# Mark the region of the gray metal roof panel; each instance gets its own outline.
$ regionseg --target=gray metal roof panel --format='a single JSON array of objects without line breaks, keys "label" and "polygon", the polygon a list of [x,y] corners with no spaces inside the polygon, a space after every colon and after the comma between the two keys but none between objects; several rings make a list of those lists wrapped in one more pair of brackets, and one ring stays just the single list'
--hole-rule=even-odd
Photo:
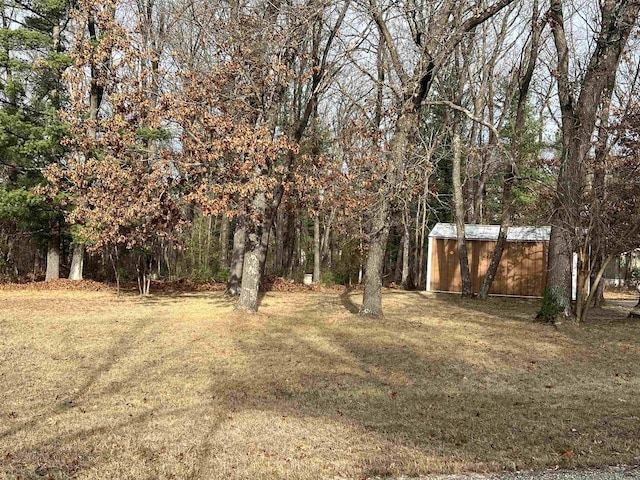
[{"label": "gray metal roof panel", "polygon": [[[531,241],[535,242],[542,241],[548,241],[550,236],[551,227],[547,226],[538,227],[532,226],[523,226],[521,227],[509,227],[507,235],[507,241]],[[497,241],[500,225],[483,225],[467,224],[465,227],[465,239],[474,240]],[[457,230],[455,224],[445,223],[439,223],[434,226],[428,237],[437,238],[453,239],[457,238]]]}]

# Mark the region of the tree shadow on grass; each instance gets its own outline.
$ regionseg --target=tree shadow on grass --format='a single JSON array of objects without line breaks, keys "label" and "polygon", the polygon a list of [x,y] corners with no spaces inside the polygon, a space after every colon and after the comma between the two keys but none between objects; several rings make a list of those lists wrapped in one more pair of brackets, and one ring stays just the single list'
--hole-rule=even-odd
[{"label": "tree shadow on grass", "polygon": [[[363,434],[363,442],[380,441],[390,449],[384,454],[370,460],[357,475],[414,475],[430,473],[429,468],[437,470],[536,468],[558,464],[577,466],[609,461],[623,445],[629,446],[629,436],[638,438],[638,420],[626,424],[621,417],[632,415],[629,409],[621,416],[617,405],[611,404],[609,394],[599,395],[581,387],[586,381],[594,381],[592,373],[568,368],[561,360],[528,370],[504,362],[501,351],[484,352],[494,360],[481,366],[451,351],[448,356],[439,355],[427,328],[422,333],[417,329],[393,328],[383,321],[380,328],[373,328],[370,323],[357,320],[344,330],[328,329],[310,331],[311,325],[297,325],[286,332],[264,332],[250,341],[238,341],[237,345],[253,362],[246,367],[252,375],[234,386],[228,385],[222,391],[239,390],[244,391],[246,407],[272,409],[284,415],[321,419],[331,424],[355,425]],[[601,447],[594,447],[593,438],[606,439]],[[637,445],[626,457],[630,459],[640,452]],[[279,357],[289,359],[285,366],[278,362]],[[270,352],[268,356],[256,356],[254,352]],[[578,436],[578,430],[590,433]],[[626,396],[632,393],[619,391]]]},{"label": "tree shadow on grass", "polygon": [[[236,307],[239,297],[229,295],[222,291],[204,291],[200,292],[163,292],[153,293],[148,296],[131,295],[131,299],[136,299],[143,304],[150,305],[166,305],[182,303],[191,299],[203,299],[208,301],[208,303],[214,307]],[[263,302],[267,292],[261,291],[258,294],[258,307],[263,306]]]},{"label": "tree shadow on grass", "polygon": [[[127,454],[149,456],[144,462],[145,466],[130,464],[131,472],[145,472],[145,478],[163,478],[164,461],[154,464],[152,458],[161,459],[161,454],[152,447],[147,447],[148,441],[136,442],[136,431],[140,436],[164,421],[194,421],[208,413],[215,407],[219,420],[209,424],[203,441],[213,434],[226,417],[219,404],[205,399],[198,407],[167,404],[145,405],[147,399],[139,397],[139,392],[148,390],[149,380],[162,391],[164,378],[180,376],[180,372],[162,368],[162,364],[136,361],[137,366],[126,375],[120,375],[121,370],[116,370],[117,363],[136,347],[155,342],[150,336],[141,335],[143,328],[137,328],[119,338],[106,354],[107,360],[101,363],[69,397],[58,402],[44,413],[36,416],[31,420],[0,434],[0,441],[8,439],[26,430],[42,430],[40,439],[26,445],[19,440],[15,448],[0,451],[0,477],[6,474],[11,478],[65,480],[76,478],[84,471],[91,469],[100,471],[100,462],[127,462],[123,459],[113,458],[106,453],[120,444],[127,447]],[[162,358],[172,360],[188,358],[189,350],[187,346],[164,350]],[[91,387],[98,383],[100,378],[113,370],[119,374],[93,392]],[[50,425],[61,425],[59,433],[50,436]],[[106,408],[108,413],[101,413],[89,407],[93,404]],[[201,450],[199,457],[211,452],[207,448]],[[126,399],[138,405],[124,403]],[[165,434],[163,441],[171,443]],[[116,397],[119,404],[113,405]],[[163,435],[160,429],[155,434]],[[140,478],[133,474],[129,478]]]},{"label": "tree shadow on grass", "polygon": [[[195,446],[185,447],[197,478],[240,478],[256,477],[254,469],[264,468],[263,477],[278,478],[291,467],[289,450],[306,441],[311,451],[301,451],[299,478],[391,476],[410,475],[449,471],[535,468],[558,464],[574,466],[629,460],[638,455],[639,427],[632,397],[640,393],[633,382],[615,384],[607,382],[613,364],[595,366],[582,372],[553,359],[528,371],[502,355],[502,350],[474,344],[475,339],[494,338],[482,332],[501,327],[479,318],[468,321],[478,327],[473,335],[443,343],[442,334],[450,325],[423,324],[408,315],[406,305],[396,302],[387,318],[374,322],[353,315],[345,322],[330,322],[330,315],[357,308],[347,293],[329,301],[319,298],[324,307],[319,314],[301,310],[285,318],[273,314],[267,322],[246,322],[229,332],[233,352],[226,356],[215,356],[219,348],[212,330],[201,340],[211,347],[211,356],[191,357],[197,336],[189,337],[189,343],[169,341],[122,374],[114,371],[117,362],[138,345],[142,348],[154,342],[142,323],[113,343],[106,360],[100,363],[82,384],[81,392],[60,402],[59,408],[77,411],[75,406],[61,404],[89,394],[108,402],[117,393],[121,399],[152,387],[162,390],[168,384],[179,393],[175,403],[192,388],[202,388],[195,402],[181,408],[163,404],[119,421],[74,430],[42,440],[36,449],[46,462],[60,445],[78,447],[85,458],[76,470],[89,469],[97,462],[121,462],[110,457],[104,442],[111,442],[114,434],[128,438],[136,461],[149,447],[143,438],[151,431],[161,439],[154,458],[145,462],[146,469],[165,462],[163,449],[186,438],[172,438],[154,421],[171,416],[171,424],[185,423],[204,428],[187,434]],[[303,465],[314,456],[345,461],[345,470],[332,474]],[[90,388],[105,372],[119,373],[106,388],[95,392]],[[513,335],[502,340],[517,350],[529,340]],[[190,371],[198,367],[206,372],[201,382],[187,381]],[[89,459],[94,447],[103,457]],[[214,471],[223,463],[230,471]],[[510,330],[523,325],[511,321]],[[284,470],[273,473],[276,464]]]},{"label": "tree shadow on grass", "polygon": [[195,291],[193,292],[151,292],[151,294],[147,296],[142,296],[138,294],[130,294],[129,296],[132,300],[136,300],[144,304],[152,305],[161,304],[170,304],[181,303],[190,299],[214,299],[221,302],[224,300],[232,301],[234,297],[226,296],[222,291]]},{"label": "tree shadow on grass", "polygon": [[354,291],[354,287],[348,287],[339,297],[341,302],[344,308],[348,310],[351,314],[359,314],[359,308],[353,301],[351,297],[352,292]]},{"label": "tree shadow on grass", "polygon": [[101,377],[107,373],[116,366],[118,362],[130,352],[136,348],[141,339],[143,332],[150,322],[146,320],[141,320],[135,324],[133,329],[128,331],[116,339],[103,357],[101,361],[91,372],[81,384],[66,395],[60,400],[47,409],[42,415],[35,416],[30,420],[4,431],[0,431],[0,440],[14,435],[25,429],[31,429],[40,424],[46,423],[50,419],[75,407],[79,401]]}]

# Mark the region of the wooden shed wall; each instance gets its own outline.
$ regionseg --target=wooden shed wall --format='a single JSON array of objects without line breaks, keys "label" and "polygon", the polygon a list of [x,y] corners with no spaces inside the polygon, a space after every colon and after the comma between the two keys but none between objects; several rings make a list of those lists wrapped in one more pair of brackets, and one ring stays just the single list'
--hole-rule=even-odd
[{"label": "wooden shed wall", "polygon": [[[507,242],[503,254],[502,259],[491,289],[490,294],[518,296],[542,296],[546,280],[547,242]],[[461,280],[456,239],[433,239],[432,241],[431,262],[431,291],[461,292]],[[496,242],[488,241],[468,240],[467,244],[473,291],[479,293],[482,281],[489,265]]]}]

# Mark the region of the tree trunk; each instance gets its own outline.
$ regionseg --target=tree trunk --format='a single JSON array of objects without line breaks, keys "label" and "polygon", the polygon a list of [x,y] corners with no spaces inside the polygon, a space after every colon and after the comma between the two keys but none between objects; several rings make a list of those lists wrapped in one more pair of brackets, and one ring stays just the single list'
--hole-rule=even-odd
[{"label": "tree trunk", "polygon": [[473,298],[473,294],[465,233],[465,226],[464,201],[462,189],[461,168],[461,161],[462,151],[460,134],[458,126],[455,125],[453,135],[453,179],[454,201],[454,212],[456,227],[458,257],[459,255],[460,272],[462,284],[462,298]]},{"label": "tree trunk", "polygon": [[81,243],[74,243],[73,246],[71,267],[70,268],[69,279],[72,280],[79,281],[83,280],[83,270],[85,250],[85,246]]},{"label": "tree trunk", "polygon": [[573,257],[571,237],[571,232],[566,230],[563,225],[552,225],[548,251],[547,268],[547,278],[546,289],[541,310],[545,307],[545,303],[552,302],[558,305],[561,310],[557,313],[565,316],[571,316],[572,270],[572,261]]},{"label": "tree trunk", "polygon": [[220,263],[221,267],[225,269],[229,268],[229,257],[228,253],[229,251],[228,247],[229,241],[229,227],[230,229],[229,220],[227,215],[223,213],[221,219],[220,242],[220,255],[219,253]]},{"label": "tree trunk", "polygon": [[[97,127],[98,115],[103,97],[104,89],[98,79],[98,71],[92,66],[90,73],[91,76],[89,88],[89,124],[87,132],[89,137],[94,140],[97,136]],[[85,245],[81,242],[75,240],[73,250],[71,267],[68,279],[78,281],[83,279],[84,258],[86,250]],[[89,16],[87,27],[91,41],[97,42],[98,38],[95,19]],[[85,152],[87,159],[94,154],[90,151]]]},{"label": "tree trunk", "polygon": [[628,0],[606,0],[600,3],[601,26],[580,87],[579,98],[575,98],[573,85],[569,73],[570,68],[569,47],[566,36],[562,0],[551,0],[549,12],[550,25],[553,31],[558,60],[556,76],[562,121],[562,143],[561,165],[554,201],[554,213],[551,220],[552,229],[549,247],[547,286],[539,316],[551,310],[552,303],[558,305],[564,314],[570,314],[572,253],[576,233],[583,230],[581,223],[581,203],[586,171],[585,167],[591,147],[591,141],[600,107],[609,87],[615,83],[615,77],[623,50],[640,11],[640,3]]},{"label": "tree trunk", "polygon": [[266,248],[263,250],[261,241],[262,236],[254,232],[247,235],[247,250],[244,257],[242,283],[239,300],[237,304],[238,309],[251,313],[257,312],[259,301],[259,292],[261,277],[261,269],[262,259],[266,252]]},{"label": "tree trunk", "polygon": [[633,258],[633,252],[628,252],[625,256],[626,260],[624,274],[624,281],[623,285],[627,288],[630,284],[632,270]]},{"label": "tree trunk", "polygon": [[58,222],[54,221],[50,221],[50,235],[48,243],[46,272],[45,281],[55,280],[60,278],[60,239]]},{"label": "tree trunk", "polygon": [[505,175],[503,190],[503,210],[501,223],[498,238],[491,259],[489,266],[483,280],[478,298],[485,300],[487,299],[499,267],[507,240],[508,229],[511,225],[511,192],[514,179],[513,167],[510,165],[508,171]]},{"label": "tree trunk", "polygon": [[594,297],[594,302],[593,307],[598,308],[602,308],[605,303],[604,295],[605,281],[601,281],[597,284],[597,288],[594,281],[591,288],[596,288],[596,293]]},{"label": "tree trunk", "polygon": [[321,261],[320,222],[319,213],[314,214],[314,258],[313,283],[319,283],[321,274]]},{"label": "tree trunk", "polygon": [[303,250],[302,241],[302,218],[297,218],[294,223],[294,253],[292,259],[293,268],[291,274],[293,278],[301,272],[305,275],[306,271],[306,254]]},{"label": "tree trunk", "polygon": [[494,279],[497,273],[506,243],[509,225],[508,223],[503,222],[500,226],[499,234],[491,259],[488,269],[483,280],[479,294],[479,298],[483,300],[487,299]]},{"label": "tree trunk", "polygon": [[422,213],[421,211],[422,207],[422,195],[419,195],[417,199],[416,204],[417,205],[415,218],[414,241],[412,253],[413,260],[412,265],[413,276],[414,282],[414,287],[419,287],[421,281],[419,257],[420,241],[420,221]]},{"label": "tree trunk", "polygon": [[[591,290],[595,289],[597,291],[593,297],[593,308],[601,308],[604,303],[604,281],[601,281],[596,284],[597,273],[602,266],[602,264],[605,260],[601,254],[597,253],[594,257],[591,272]],[[608,264],[606,268],[609,268]],[[608,262],[611,264],[611,261]]]},{"label": "tree trunk", "polygon": [[416,269],[418,273],[418,279],[417,283],[420,288],[422,288],[424,284],[426,287],[426,282],[423,282],[423,276],[426,275],[424,262],[426,230],[428,219],[428,189],[429,177],[426,173],[424,195],[423,199],[422,218],[420,229],[419,257]]},{"label": "tree trunk", "polygon": [[293,270],[296,245],[296,216],[294,208],[287,208],[286,228],[283,245],[284,249],[283,261],[284,265],[284,274],[287,278],[291,278],[293,274]]},{"label": "tree trunk", "polygon": [[259,304],[259,293],[267,255],[270,232],[274,224],[275,216],[283,194],[283,188],[276,193],[270,208],[267,204],[266,194],[262,192],[256,193],[252,205],[251,223],[246,225],[247,230],[240,296],[236,308],[251,313],[257,312]]},{"label": "tree trunk", "polygon": [[513,156],[513,163],[508,162],[504,176],[502,202],[502,214],[500,230],[496,245],[489,266],[482,283],[479,298],[487,299],[500,264],[507,238],[508,230],[512,222],[512,190],[516,175],[517,164],[515,162],[519,157],[521,138],[525,123],[525,111],[529,91],[538,56],[542,24],[539,20],[539,1],[533,0],[532,35],[525,70],[519,72],[518,87],[518,97],[511,152]]},{"label": "tree trunk", "polygon": [[276,275],[280,276],[284,276],[284,233],[285,235],[284,226],[284,220],[285,216],[280,210],[276,218],[275,229],[275,238],[274,271]]},{"label": "tree trunk", "polygon": [[364,281],[365,287],[362,306],[360,310],[360,315],[382,316],[381,296],[382,278],[385,257],[385,253],[389,232],[389,223],[388,219],[391,208],[391,197],[396,186],[396,180],[401,176],[404,163],[404,158],[408,149],[411,135],[414,129],[416,119],[414,106],[410,103],[405,105],[403,114],[398,118],[395,131],[389,147],[388,158],[388,166],[385,185],[381,189],[380,205],[374,215],[371,225],[371,232],[369,236],[370,243],[365,265]]},{"label": "tree trunk", "polygon": [[[389,55],[391,63],[401,79],[403,90],[402,101],[392,137],[388,144],[387,165],[384,182],[379,191],[380,197],[380,204],[372,220],[369,238],[370,244],[366,262],[365,285],[361,315],[382,315],[381,299],[382,271],[384,264],[384,254],[389,231],[388,220],[392,200],[399,186],[398,182],[402,177],[404,163],[415,131],[418,125],[422,106],[430,90],[434,78],[444,63],[448,61],[452,53],[468,34],[472,30],[515,1],[513,0],[499,0],[486,8],[477,10],[475,14],[456,26],[442,30],[443,36],[432,37],[426,45],[421,43],[422,35],[417,35],[416,39],[422,53],[411,75],[406,72],[397,45],[389,29],[382,12],[374,1],[370,2],[371,7],[370,12],[386,45],[386,51]],[[439,11],[443,13],[450,7],[442,7]],[[449,14],[443,14],[443,19],[448,18]]]},{"label": "tree trunk", "polygon": [[328,267],[332,266],[331,256],[330,241],[330,236],[331,226],[333,222],[336,211],[335,206],[331,211],[331,212],[328,218],[325,216],[324,226],[324,230],[321,242],[321,261],[326,259]]},{"label": "tree trunk", "polygon": [[109,249],[109,256],[114,273],[115,278],[116,282],[117,292],[116,292],[118,297],[120,294],[120,280],[119,257],[118,246],[114,246]]},{"label": "tree trunk", "polygon": [[[202,267],[207,268],[211,265],[211,253],[212,237],[213,231],[217,229],[217,216],[214,223],[213,215],[207,215],[207,219],[206,226],[207,224],[204,261]],[[215,274],[217,272],[211,272]]]},{"label": "tree trunk", "polygon": [[405,220],[403,223],[404,230],[403,237],[404,239],[402,249],[403,250],[402,257],[402,267],[401,288],[405,290],[413,290],[413,283],[410,266],[410,235],[408,221],[408,215],[405,215]]},{"label": "tree trunk", "polygon": [[396,285],[400,285],[402,281],[402,275],[403,255],[405,239],[404,234],[403,234],[400,240],[396,257],[396,261],[393,281]]},{"label": "tree trunk", "polygon": [[[391,276],[394,271],[395,266],[394,261],[391,254],[390,253],[386,248],[385,251],[385,259],[383,271],[382,275],[383,279],[386,278]],[[384,280],[383,280],[383,284],[384,284]]]},{"label": "tree trunk", "polygon": [[136,265],[137,280],[139,292],[141,296],[148,296],[150,288],[150,279],[148,269],[148,260],[144,254],[139,254]]},{"label": "tree trunk", "polygon": [[263,238],[266,234],[265,216],[266,212],[266,197],[264,192],[257,192],[252,203],[252,219],[247,222],[246,229],[245,250],[240,295],[237,305],[238,309],[251,313],[255,313],[258,309],[259,297],[259,292],[261,277],[263,260],[266,256],[266,246],[263,246]]},{"label": "tree trunk", "polygon": [[238,296],[240,293],[240,289],[243,273],[243,267],[245,251],[245,229],[244,218],[239,216],[236,220],[236,225],[234,233],[232,258],[231,258],[229,278],[227,286],[226,294],[232,296]]},{"label": "tree trunk", "polygon": [[[488,172],[488,166],[486,166],[487,160],[483,158],[481,174],[475,186],[476,188],[472,195],[473,216],[470,222],[474,224],[483,223],[483,203],[485,195],[486,185],[487,179],[489,175]],[[483,155],[484,158],[487,155]]]},{"label": "tree trunk", "polygon": [[[608,147],[609,141],[609,120],[612,95],[608,92],[616,85],[608,85],[604,101],[599,116],[599,123],[597,129],[597,144],[595,148],[595,157],[591,190],[591,207],[597,216],[602,204],[606,199],[607,195],[606,180],[606,174],[607,158],[610,151]],[[591,288],[596,290],[594,297],[594,307],[601,308],[604,302],[604,280],[596,283],[597,273],[606,259],[605,255],[607,232],[604,232],[599,222],[594,222],[595,229],[594,240],[591,251],[592,257]]]},{"label": "tree trunk", "polygon": [[[581,310],[577,312],[577,317],[580,322],[584,322],[587,318],[587,316],[595,295],[597,295],[598,289],[605,271],[613,257],[609,255],[604,261],[600,267],[595,277],[593,282],[594,284],[590,292],[582,306]],[[586,283],[590,282],[589,281],[588,275],[584,282]]]},{"label": "tree trunk", "polygon": [[391,197],[394,193],[393,189],[397,187],[396,182],[401,177],[404,163],[404,158],[408,149],[411,135],[414,130],[417,118],[413,106],[409,104],[404,106],[404,111],[397,121],[395,132],[389,146],[388,161],[385,183],[381,189],[380,204],[373,216],[369,238],[369,246],[364,275],[364,282],[365,286],[360,314],[367,316],[382,316],[381,290],[386,248],[389,234],[389,217],[391,209]]},{"label": "tree trunk", "polygon": [[589,308],[587,299],[593,297],[589,293],[590,276],[589,265],[589,243],[587,239],[578,250],[577,255],[577,266],[576,297],[574,308],[574,312],[576,317],[580,322],[583,317],[583,312]]},{"label": "tree trunk", "polygon": [[388,216],[390,208],[390,203],[388,198],[384,198],[372,221],[372,226],[369,241],[369,249],[366,259],[366,263],[363,281],[364,283],[364,289],[363,302],[359,314],[366,316],[382,316],[382,299],[381,294],[383,267],[384,269],[385,252],[389,231]]}]

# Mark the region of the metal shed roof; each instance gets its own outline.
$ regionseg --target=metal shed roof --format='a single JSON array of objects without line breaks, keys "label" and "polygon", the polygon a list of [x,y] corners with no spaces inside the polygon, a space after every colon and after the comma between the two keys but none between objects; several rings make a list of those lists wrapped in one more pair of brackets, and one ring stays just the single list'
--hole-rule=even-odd
[{"label": "metal shed roof", "polygon": [[[533,226],[524,226],[522,227],[509,227],[507,235],[507,241],[536,242],[545,241],[549,241],[551,229],[550,226],[535,227]],[[475,240],[496,241],[498,238],[500,225],[483,225],[469,224],[465,226],[465,238],[469,240]],[[453,239],[457,238],[457,230],[455,224],[445,223],[439,223],[434,226],[428,237],[435,238]]]}]

